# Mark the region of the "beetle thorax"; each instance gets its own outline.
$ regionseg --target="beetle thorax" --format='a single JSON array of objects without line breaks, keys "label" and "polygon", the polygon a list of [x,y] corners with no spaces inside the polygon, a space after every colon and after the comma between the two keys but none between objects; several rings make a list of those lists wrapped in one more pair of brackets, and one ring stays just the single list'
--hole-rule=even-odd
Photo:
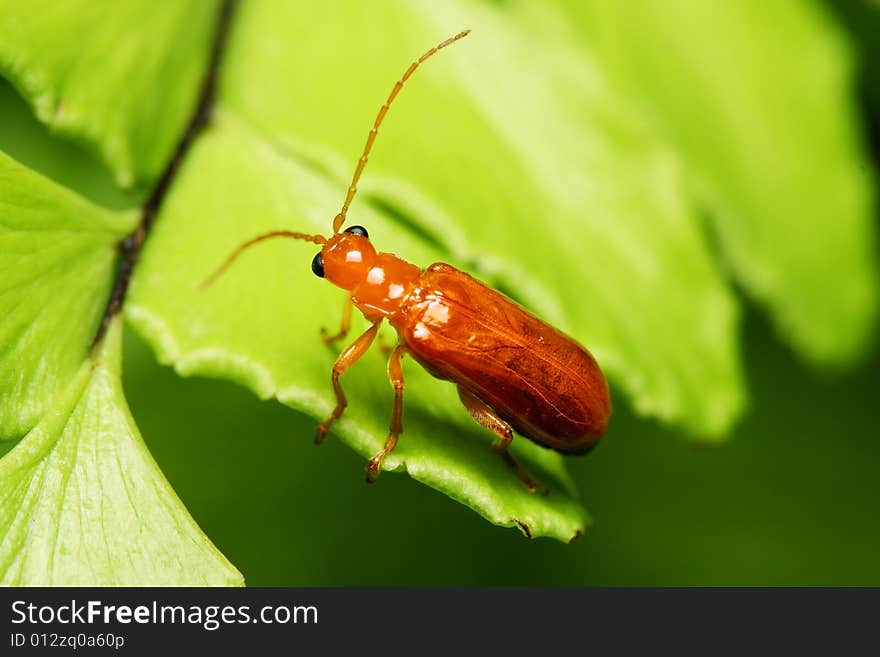
[{"label": "beetle thorax", "polygon": [[398,310],[409,293],[417,284],[421,271],[418,267],[407,262],[390,253],[377,253],[366,237],[344,233],[339,233],[331,238],[322,251],[325,276],[330,282],[351,292],[354,304],[371,320],[392,315]]},{"label": "beetle thorax", "polygon": [[409,294],[416,286],[421,272],[420,268],[405,261],[390,253],[379,253],[359,286],[353,290],[353,303],[370,319],[390,316],[398,311]]}]

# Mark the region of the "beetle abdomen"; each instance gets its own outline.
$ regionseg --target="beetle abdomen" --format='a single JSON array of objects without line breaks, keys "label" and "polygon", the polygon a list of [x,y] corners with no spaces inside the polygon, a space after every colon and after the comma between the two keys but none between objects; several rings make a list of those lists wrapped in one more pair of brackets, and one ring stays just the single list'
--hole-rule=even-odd
[{"label": "beetle abdomen", "polygon": [[511,300],[450,265],[439,263],[431,266],[422,275],[418,288],[411,293],[400,313],[390,319],[412,356],[434,376],[460,384],[492,408],[519,433],[538,443],[565,453],[583,452],[593,446],[605,430],[610,414],[610,401],[606,382],[597,363],[581,345],[528,312]]}]

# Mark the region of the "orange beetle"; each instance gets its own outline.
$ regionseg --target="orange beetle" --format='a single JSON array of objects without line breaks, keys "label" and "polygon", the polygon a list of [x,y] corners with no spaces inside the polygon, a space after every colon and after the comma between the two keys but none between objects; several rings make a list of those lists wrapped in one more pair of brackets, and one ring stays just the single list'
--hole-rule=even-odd
[{"label": "orange beetle", "polygon": [[340,232],[382,120],[405,82],[425,59],[469,33],[465,30],[435,46],[411,64],[383,104],[375,120],[342,207],[333,222],[333,236],[327,237],[282,230],[261,234],[239,246],[205,283],[210,285],[245,249],[265,240],[282,236],[323,245],[311,264],[314,274],[349,292],[339,333],[329,336],[322,331],[324,343],[333,343],[347,334],[353,305],[372,325],[340,354],[332,369],[332,383],[337,403],[330,416],[316,428],[316,443],[323,442],[333,422],[342,415],[348,403],[339,381],[342,374],[370,348],[384,319],[396,329],[399,339],[388,360],[388,375],[395,394],[389,432],[383,449],[368,462],[367,481],[373,481],[403,431],[402,422],[404,379],[400,360],[407,353],[435,377],[456,383],[461,401],[474,419],[499,437],[493,445],[529,490],[545,489],[519,466],[508,451],[515,431],[539,444],[567,454],[585,453],[594,446],[606,429],[611,410],[607,384],[595,359],[577,342],[523,309],[514,301],[450,265],[438,262],[423,270],[393,254],[375,251],[365,228],[356,225]]}]

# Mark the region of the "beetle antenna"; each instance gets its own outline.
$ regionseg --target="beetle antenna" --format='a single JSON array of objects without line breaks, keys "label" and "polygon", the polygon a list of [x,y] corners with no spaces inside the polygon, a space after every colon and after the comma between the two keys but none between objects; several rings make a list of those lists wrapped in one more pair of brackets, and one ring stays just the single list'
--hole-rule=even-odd
[{"label": "beetle antenna", "polygon": [[328,241],[323,235],[314,235],[284,230],[278,230],[261,234],[239,245],[211,275],[203,281],[200,287],[203,290],[208,288],[218,277],[224,273],[245,250],[263,241],[278,237],[284,237],[296,239],[318,244],[323,244]]},{"label": "beetle antenna", "polygon": [[439,51],[469,34],[470,30],[464,30],[433,47],[416,60],[412,62],[401,78],[397,81],[387,99],[380,109],[369,132],[362,155],[358,161],[354,174],[341,210],[333,220],[333,234],[338,233],[344,222],[350,205],[357,191],[357,184],[367,161],[379,128],[390,106],[408,79],[423,62]]}]

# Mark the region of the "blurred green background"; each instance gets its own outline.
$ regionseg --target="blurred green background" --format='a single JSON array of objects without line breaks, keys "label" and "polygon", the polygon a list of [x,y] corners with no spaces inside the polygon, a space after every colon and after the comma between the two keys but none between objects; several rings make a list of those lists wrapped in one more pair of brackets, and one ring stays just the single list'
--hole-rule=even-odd
[{"label": "blurred green background", "polygon": [[[261,402],[244,388],[227,382],[182,377],[157,364],[150,349],[133,330],[125,334],[124,384],[131,410],[155,459],[199,525],[252,585],[631,585],[880,584],[880,493],[877,406],[880,383],[880,356],[877,349],[855,369],[840,374],[822,374],[804,365],[778,340],[761,311],[747,305],[742,330],[743,355],[752,406],[724,445],[696,448],[679,432],[636,417],[624,397],[613,390],[615,414],[608,436],[589,456],[567,459],[595,525],[571,546],[547,539],[527,540],[515,531],[492,526],[471,510],[404,476],[386,474],[374,487],[363,484],[363,459],[332,437],[318,449],[310,442],[315,420],[274,402]],[[124,208],[132,197],[112,191],[110,182],[93,178],[94,167],[53,169],[53,161],[68,161],[77,148],[43,134],[20,99],[4,84],[0,90],[0,107],[6,120],[0,127],[0,147],[39,170],[107,205]],[[863,2],[832,4],[861,52],[862,107],[878,165],[880,12]]]}]

